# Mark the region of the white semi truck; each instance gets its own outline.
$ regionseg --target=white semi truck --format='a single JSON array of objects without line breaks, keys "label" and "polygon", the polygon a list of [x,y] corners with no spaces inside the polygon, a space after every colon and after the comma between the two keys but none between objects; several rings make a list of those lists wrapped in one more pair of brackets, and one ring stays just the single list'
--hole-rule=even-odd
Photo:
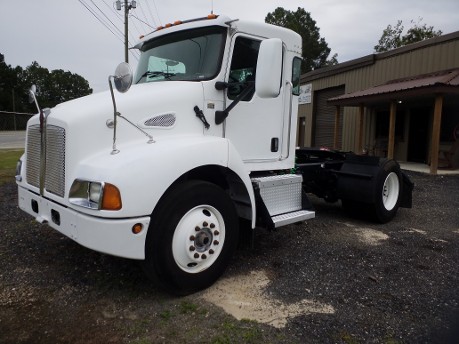
[{"label": "white semi truck", "polygon": [[[301,37],[292,31],[267,24],[233,20],[225,16],[210,16],[166,25],[146,36],[135,46],[141,53],[135,76],[126,64],[121,64],[109,79],[110,91],[92,95],[61,104],[51,109],[41,109],[27,124],[26,150],[17,167],[18,202],[21,209],[84,246],[108,254],[142,261],[147,274],[169,290],[178,293],[190,293],[209,286],[223,273],[237,244],[239,233],[260,226],[272,229],[313,218],[315,214],[305,193],[311,192],[331,202],[340,201],[351,211],[365,208],[379,222],[392,220],[400,206],[411,207],[412,184],[395,161],[317,149],[295,149],[301,57]],[[118,91],[113,91],[112,80]]]}]

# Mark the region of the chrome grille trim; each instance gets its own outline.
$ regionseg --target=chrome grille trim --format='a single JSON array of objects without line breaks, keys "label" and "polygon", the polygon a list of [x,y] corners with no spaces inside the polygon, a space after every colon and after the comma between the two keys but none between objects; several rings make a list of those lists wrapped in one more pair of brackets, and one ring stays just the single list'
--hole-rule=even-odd
[{"label": "chrome grille trim", "polygon": [[175,114],[171,113],[169,114],[165,114],[156,116],[149,119],[144,122],[144,125],[150,127],[171,127],[175,124],[176,120],[176,118]]},{"label": "chrome grille trim", "polygon": [[28,128],[27,147],[27,155],[26,164],[27,162],[26,178],[28,183],[38,188],[40,187],[40,166],[41,162],[40,157],[41,156],[40,149],[41,144],[40,125],[33,125]]},{"label": "chrome grille trim", "polygon": [[[46,128],[46,143],[45,152],[46,156],[45,160],[44,181],[44,186],[47,191],[60,197],[64,197],[65,191],[65,150],[66,136],[65,129],[54,125],[48,125]],[[33,125],[28,128],[27,141],[27,159],[26,174],[27,182],[35,187],[40,188],[41,160],[41,137],[39,125]]]},{"label": "chrome grille trim", "polygon": [[49,125],[46,131],[46,158],[45,181],[45,189],[49,192],[59,196],[63,198],[65,191],[65,138],[66,140],[65,129],[60,127]]}]

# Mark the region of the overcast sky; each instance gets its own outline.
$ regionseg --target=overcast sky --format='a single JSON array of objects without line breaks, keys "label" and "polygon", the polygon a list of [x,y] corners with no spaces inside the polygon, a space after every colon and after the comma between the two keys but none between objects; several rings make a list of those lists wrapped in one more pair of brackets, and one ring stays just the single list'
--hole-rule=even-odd
[{"label": "overcast sky", "polygon": [[[371,54],[387,24],[395,25],[398,20],[402,20],[406,29],[412,26],[411,20],[417,21],[422,17],[422,22],[444,33],[459,31],[459,0],[309,0],[305,1],[289,0],[282,1],[264,0],[137,0],[137,9],[131,10],[130,27],[130,42],[134,43],[140,35],[152,31],[143,21],[154,27],[180,19],[186,19],[204,16],[213,9],[215,14],[225,14],[229,17],[263,22],[266,15],[279,7],[294,11],[300,6],[310,13],[320,31],[320,35],[325,39],[332,51],[330,56],[337,53],[339,62],[343,62]],[[124,60],[123,19],[121,12],[114,10],[114,0],[0,0],[0,53],[4,54],[7,65],[26,67],[34,61],[51,70],[60,69],[79,74],[89,81],[91,87],[97,92],[108,89],[107,76],[112,74],[118,63]],[[135,69],[136,57],[130,54],[130,61]],[[106,23],[110,30],[98,21],[94,14]],[[84,5],[88,6],[93,15]]]}]

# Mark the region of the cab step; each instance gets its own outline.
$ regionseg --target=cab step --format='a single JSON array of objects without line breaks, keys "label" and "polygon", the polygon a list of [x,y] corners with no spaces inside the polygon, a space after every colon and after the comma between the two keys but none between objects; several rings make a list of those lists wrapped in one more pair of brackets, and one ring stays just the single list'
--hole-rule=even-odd
[{"label": "cab step", "polygon": [[301,222],[315,217],[315,213],[314,211],[306,210],[300,210],[302,211],[297,211],[289,213],[279,215],[271,217],[274,224],[274,228],[276,228],[294,223]]},{"label": "cab step", "polygon": [[307,207],[311,206],[308,201],[304,202],[307,197],[303,195],[302,186],[302,175],[286,174],[284,175],[274,175],[252,178],[252,182],[256,193],[257,203],[257,212],[262,218],[261,223],[269,228],[276,228],[297,222],[300,222],[315,217],[315,212]]}]

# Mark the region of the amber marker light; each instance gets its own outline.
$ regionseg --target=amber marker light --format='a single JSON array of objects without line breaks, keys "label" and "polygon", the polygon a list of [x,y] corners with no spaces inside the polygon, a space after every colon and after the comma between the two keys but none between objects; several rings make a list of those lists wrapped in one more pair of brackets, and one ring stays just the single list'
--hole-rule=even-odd
[{"label": "amber marker light", "polygon": [[143,225],[140,223],[135,223],[137,224],[133,225],[132,229],[132,233],[135,234],[139,234],[143,229]]},{"label": "amber marker light", "polygon": [[207,19],[216,19],[218,16],[212,13],[213,14],[209,14],[207,17]]},{"label": "amber marker light", "polygon": [[103,196],[101,209],[104,210],[119,210],[122,208],[122,204],[121,197],[119,189],[115,186],[111,184],[107,183],[105,183],[103,192]]}]

